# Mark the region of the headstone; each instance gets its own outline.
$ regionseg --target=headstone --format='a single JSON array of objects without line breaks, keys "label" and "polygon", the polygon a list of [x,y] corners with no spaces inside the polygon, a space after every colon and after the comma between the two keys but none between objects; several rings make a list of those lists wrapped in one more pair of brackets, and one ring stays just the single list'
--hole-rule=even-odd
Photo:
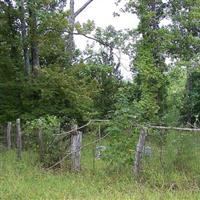
[{"label": "headstone", "polygon": [[106,149],[106,146],[98,146],[96,147],[96,151],[95,155],[96,159],[100,159],[102,156],[103,151],[107,150]]},{"label": "headstone", "polygon": [[143,149],[143,154],[146,156],[151,157],[152,155],[152,150],[150,146],[145,146]]}]

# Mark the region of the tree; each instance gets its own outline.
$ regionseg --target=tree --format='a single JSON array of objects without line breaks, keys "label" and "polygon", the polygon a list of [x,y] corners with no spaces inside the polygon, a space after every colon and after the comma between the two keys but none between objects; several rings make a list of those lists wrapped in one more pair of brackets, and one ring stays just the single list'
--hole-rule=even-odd
[{"label": "tree", "polygon": [[21,28],[21,32],[23,47],[23,51],[24,63],[25,73],[28,75],[30,75],[32,70],[31,71],[29,56],[28,41],[26,23],[27,23],[25,17],[25,4],[24,0],[21,0],[20,3],[19,10],[20,8],[20,14]]},{"label": "tree", "polygon": [[[86,65],[74,65],[70,69],[66,56],[64,34],[68,25],[66,19],[68,13],[62,11],[61,7],[65,1],[41,1],[37,0],[31,1],[0,1],[1,19],[0,28],[0,57],[0,87],[1,91],[0,96],[0,110],[1,112],[0,119],[3,123],[8,120],[13,120],[19,116],[24,119],[31,119],[50,114],[61,116],[66,116],[69,118],[75,118],[79,121],[84,120],[94,112],[93,107],[93,92],[97,90],[96,83],[90,79],[89,83],[85,82],[85,77],[80,77],[81,72]],[[38,76],[31,76],[27,77],[24,72],[28,75],[34,73]],[[41,66],[38,73],[38,63]],[[30,59],[31,68],[29,64]]]},{"label": "tree", "polygon": [[85,3],[76,11],[75,12],[74,6],[75,2],[74,0],[70,0],[70,13],[68,17],[68,21],[69,25],[68,34],[66,38],[66,50],[69,56],[69,63],[73,64],[72,63],[74,59],[75,48],[74,35],[75,25],[76,21],[75,21],[78,15],[84,11],[90,3],[92,3],[93,0],[89,0]]},{"label": "tree", "polygon": [[94,94],[93,98],[96,114],[97,117],[102,118],[106,118],[111,117],[115,109],[116,95],[118,89],[122,83],[117,77],[113,75],[113,70],[112,66],[100,65],[102,64],[96,63],[89,63],[91,64],[87,64],[83,72],[84,76],[84,77],[88,77],[89,80],[93,80],[97,83],[98,89]]},{"label": "tree", "polygon": [[128,41],[128,36],[124,31],[120,30],[116,31],[114,27],[110,25],[104,29],[103,29],[99,27],[97,28],[93,37],[90,38],[94,41],[95,41],[92,45],[88,45],[84,53],[84,60],[88,63],[93,63],[112,67],[112,75],[114,76],[120,80],[122,78],[120,70],[121,66],[122,68],[121,57],[124,51],[126,41]]},{"label": "tree", "polygon": [[30,37],[31,55],[31,59],[33,74],[35,74],[36,75],[38,70],[40,66],[39,52],[38,35],[38,24],[37,13],[36,15],[38,8],[39,10],[37,1],[33,0],[35,1],[29,1],[28,4],[29,19]]},{"label": "tree", "polygon": [[193,99],[190,92],[197,89],[192,87],[198,83],[194,83],[199,80],[194,77],[196,77],[195,73],[197,67],[199,67],[199,62],[200,38],[200,23],[199,21],[200,17],[199,12],[200,14],[200,3],[198,0],[190,1],[192,0],[186,1],[187,0],[181,1],[174,0],[176,1],[169,0],[170,9],[170,15],[173,23],[171,27],[171,31],[173,36],[172,43],[170,50],[172,57],[176,58],[180,63],[186,67],[187,71],[187,79],[185,97],[185,102],[184,109],[182,112],[184,120],[190,124],[194,122],[195,118],[193,103],[195,103],[190,100]]},{"label": "tree", "polygon": [[125,6],[125,11],[130,13],[137,14],[140,21],[139,25],[136,31],[140,38],[136,42],[135,55],[133,61],[133,69],[137,74],[135,80],[139,86],[140,90],[141,90],[140,95],[141,94],[138,100],[137,106],[140,111],[143,120],[155,120],[162,116],[164,112],[165,107],[166,83],[166,78],[164,73],[166,70],[165,58],[164,55],[167,51],[166,45],[167,41],[167,36],[168,32],[165,28],[160,26],[161,21],[165,18],[165,9],[167,5],[160,0],[143,0],[141,1],[128,1]]}]

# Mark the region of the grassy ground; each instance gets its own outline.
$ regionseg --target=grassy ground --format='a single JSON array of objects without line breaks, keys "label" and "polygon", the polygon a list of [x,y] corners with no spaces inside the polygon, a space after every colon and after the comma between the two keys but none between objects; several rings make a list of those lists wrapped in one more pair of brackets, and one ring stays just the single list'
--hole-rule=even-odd
[{"label": "grassy ground", "polygon": [[[35,155],[27,152],[23,154],[23,160],[20,162],[16,161],[16,153],[12,151],[10,152],[6,152],[0,153],[0,200],[62,200],[66,199],[77,200],[100,200],[98,199],[107,200],[155,200],[191,200],[199,200],[200,198],[199,188],[195,183],[188,185],[188,187],[171,184],[167,186],[163,183],[163,187],[157,187],[156,184],[150,184],[149,182],[137,183],[130,175],[114,174],[105,173],[105,171],[98,170],[95,174],[90,170],[85,171],[78,174],[63,172],[48,172],[43,170],[39,167],[35,158]],[[173,176],[177,176],[178,181],[178,174]]]}]

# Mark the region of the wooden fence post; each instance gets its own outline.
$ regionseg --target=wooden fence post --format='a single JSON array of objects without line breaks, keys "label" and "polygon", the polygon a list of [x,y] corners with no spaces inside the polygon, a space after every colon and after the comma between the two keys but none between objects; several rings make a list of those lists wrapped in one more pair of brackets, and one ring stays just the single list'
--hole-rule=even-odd
[{"label": "wooden fence post", "polygon": [[147,129],[146,131],[143,127],[140,132],[139,140],[137,145],[136,150],[134,165],[133,171],[136,176],[138,175],[140,171],[140,167],[142,155],[143,149],[144,147],[147,134]]},{"label": "wooden fence post", "polygon": [[71,135],[71,160],[72,164],[71,167],[72,171],[80,171],[81,167],[81,152],[82,136],[82,132],[78,131],[77,128],[78,128],[77,125],[73,125],[72,128],[72,130],[74,130],[72,134]]},{"label": "wooden fence post", "polygon": [[[94,174],[96,170],[96,150],[98,142],[97,140],[93,145],[93,170]],[[96,140],[101,139],[101,126],[99,123],[98,129],[98,133],[96,135]]]},{"label": "wooden fence post", "polygon": [[41,162],[42,161],[44,157],[44,145],[42,131],[40,127],[38,130],[38,141],[39,145],[40,157]]},{"label": "wooden fence post", "polygon": [[20,119],[17,119],[16,122],[16,127],[17,141],[17,158],[20,159],[21,159],[22,147],[22,140],[21,135],[23,134],[21,134]]},{"label": "wooden fence post", "polygon": [[7,142],[7,149],[10,150],[11,148],[11,130],[12,124],[13,123],[9,122],[7,124],[6,134]]}]

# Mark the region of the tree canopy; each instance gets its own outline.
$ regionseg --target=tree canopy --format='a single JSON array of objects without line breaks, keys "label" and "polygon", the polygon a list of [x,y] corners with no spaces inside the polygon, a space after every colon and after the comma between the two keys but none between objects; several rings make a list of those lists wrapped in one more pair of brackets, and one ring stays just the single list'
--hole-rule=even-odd
[{"label": "tree canopy", "polygon": [[[104,29],[96,26],[94,22],[90,20],[82,24],[76,21],[76,17],[85,10],[93,1],[86,1],[79,9],[75,10],[75,1],[56,0],[36,0],[32,1],[24,0],[2,0],[0,4],[0,84],[0,121],[5,122],[19,117],[25,120],[33,119],[47,115],[52,115],[74,119],[82,122],[92,118],[104,118],[115,119],[116,115],[125,116],[121,113],[128,113],[137,121],[144,123],[168,123],[172,121],[192,124],[199,116],[199,67],[200,29],[199,0],[168,1],[156,0],[119,0],[115,3],[121,7],[121,12],[137,15],[140,23],[136,29],[117,30],[111,25]],[[121,54],[129,55],[131,72],[133,77],[131,81],[125,81],[120,71],[123,63]],[[93,41],[93,45],[88,45],[84,51],[80,51],[74,42],[74,35],[81,35]],[[116,18],[121,14],[115,13]],[[99,44],[97,49],[94,45]]]}]

